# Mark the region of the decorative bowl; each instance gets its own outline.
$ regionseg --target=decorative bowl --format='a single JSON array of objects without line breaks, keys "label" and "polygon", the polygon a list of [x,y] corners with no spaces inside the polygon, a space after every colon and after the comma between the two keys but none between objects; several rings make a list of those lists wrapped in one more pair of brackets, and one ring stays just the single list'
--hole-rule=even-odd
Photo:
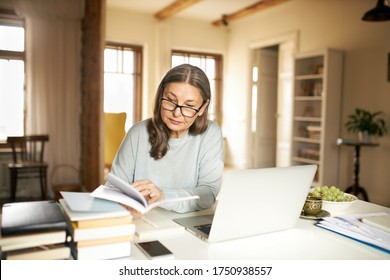
[{"label": "decorative bowl", "polygon": [[344,211],[348,209],[351,205],[355,203],[358,199],[357,197],[351,194],[345,193],[344,196],[347,197],[346,201],[342,202],[338,202],[322,200],[322,210],[328,211],[332,216],[340,214],[343,214]]}]

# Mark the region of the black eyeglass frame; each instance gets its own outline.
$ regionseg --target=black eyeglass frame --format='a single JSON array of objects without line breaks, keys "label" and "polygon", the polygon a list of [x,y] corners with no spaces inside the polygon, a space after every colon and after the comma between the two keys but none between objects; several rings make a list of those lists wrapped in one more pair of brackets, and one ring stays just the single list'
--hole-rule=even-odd
[{"label": "black eyeglass frame", "polygon": [[[178,108],[179,108],[182,115],[189,118],[193,118],[201,109],[205,104],[207,102],[203,102],[203,104],[197,109],[187,106],[182,105],[178,105],[178,104],[166,98],[162,97],[161,100],[162,101],[166,101],[176,106],[172,109],[168,109],[164,107],[162,103],[161,102],[161,107],[165,110],[172,112],[173,112]],[[194,113],[192,116],[188,116],[184,114],[183,113],[182,108],[184,108],[189,109],[194,111]]]}]

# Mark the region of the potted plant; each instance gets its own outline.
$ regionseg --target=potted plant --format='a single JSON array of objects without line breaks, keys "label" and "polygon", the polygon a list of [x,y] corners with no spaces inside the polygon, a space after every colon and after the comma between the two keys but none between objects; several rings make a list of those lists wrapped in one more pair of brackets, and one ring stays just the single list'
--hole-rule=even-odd
[{"label": "potted plant", "polygon": [[348,116],[348,120],[346,124],[346,127],[349,132],[358,132],[359,134],[360,141],[369,142],[370,136],[382,136],[387,133],[387,130],[385,120],[380,116],[383,116],[383,112],[381,111],[374,112],[372,113],[366,110],[359,108],[355,109],[355,113]]}]

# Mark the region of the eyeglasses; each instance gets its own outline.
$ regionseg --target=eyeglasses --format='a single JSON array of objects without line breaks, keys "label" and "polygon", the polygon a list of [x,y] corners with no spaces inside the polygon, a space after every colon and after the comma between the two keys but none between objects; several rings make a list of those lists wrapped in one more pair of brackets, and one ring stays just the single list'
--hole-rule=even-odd
[{"label": "eyeglasses", "polygon": [[179,105],[170,100],[165,98],[161,98],[162,105],[163,109],[170,111],[172,111],[172,112],[176,110],[176,108],[180,108],[181,114],[186,117],[192,118],[193,117],[198,113],[205,103],[204,103],[197,109],[191,107]]}]

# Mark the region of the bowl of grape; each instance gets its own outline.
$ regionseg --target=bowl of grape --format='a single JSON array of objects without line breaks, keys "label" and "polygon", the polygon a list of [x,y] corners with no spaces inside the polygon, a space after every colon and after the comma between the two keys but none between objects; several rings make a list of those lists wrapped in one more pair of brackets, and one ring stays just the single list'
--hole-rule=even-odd
[{"label": "bowl of grape", "polygon": [[331,215],[340,214],[348,208],[355,202],[359,199],[355,196],[341,191],[338,187],[334,186],[318,186],[311,190],[310,195],[314,197],[322,198],[322,210],[328,211]]}]

